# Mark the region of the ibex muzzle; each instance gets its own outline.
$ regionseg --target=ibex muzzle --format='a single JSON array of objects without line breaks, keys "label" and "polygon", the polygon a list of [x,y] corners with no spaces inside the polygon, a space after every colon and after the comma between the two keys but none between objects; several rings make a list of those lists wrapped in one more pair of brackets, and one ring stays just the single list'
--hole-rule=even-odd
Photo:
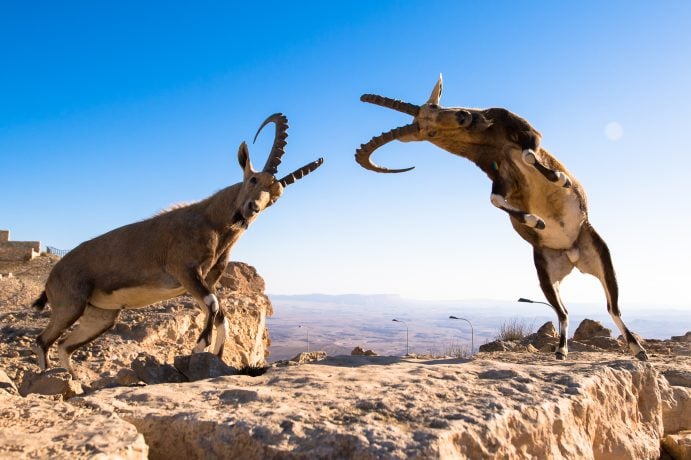
[{"label": "ibex muzzle", "polygon": [[377,166],[370,158],[376,149],[394,140],[405,142],[426,140],[456,155],[469,159],[485,172],[492,182],[491,203],[508,214],[515,231],[533,246],[535,264],[542,291],[558,315],[560,326],[560,341],[556,351],[557,359],[564,359],[567,354],[568,315],[559,295],[559,284],[575,267],[598,278],[604,287],[609,313],[625,338],[632,353],[640,359],[647,359],[646,352],[621,319],[618,304],[618,287],[609,251],[604,241],[596,232],[588,220],[585,192],[581,185],[563,165],[540,145],[541,135],[524,119],[502,108],[474,109],[457,107],[445,108],[439,105],[442,92],[442,80],[441,75],[426,103],[421,106],[377,95],[366,94],[361,97],[362,101],[382,106],[413,116],[413,122],[376,136],[356,150],[355,160],[366,169],[382,173],[398,173],[408,171],[414,168],[393,169]]},{"label": "ibex muzzle", "polygon": [[32,306],[42,310],[48,302],[52,310],[49,324],[39,336],[33,348],[42,371],[48,366],[48,350],[57,339],[79,319],[79,325],[58,344],[60,363],[76,376],[69,360],[73,351],[94,339],[113,326],[121,309],[138,308],[186,293],[192,295],[206,316],[205,327],[198,339],[195,351],[202,351],[211,344],[212,332],[216,329],[213,352],[220,356],[229,327],[215,292],[215,285],[225,270],[232,247],[259,213],[272,204],[282,195],[285,187],[318,168],[324,162],[321,158],[278,180],[275,175],[284,153],[288,125],[285,115],[275,113],[263,123],[257,133],[269,123],[275,123],[276,131],[273,146],[263,170],[257,173],[252,167],[247,146],[244,142],[239,146],[238,159],[243,171],[243,180],[199,202],[174,208],[146,220],[121,227],[82,244],[64,256],[51,271],[44,291]]}]

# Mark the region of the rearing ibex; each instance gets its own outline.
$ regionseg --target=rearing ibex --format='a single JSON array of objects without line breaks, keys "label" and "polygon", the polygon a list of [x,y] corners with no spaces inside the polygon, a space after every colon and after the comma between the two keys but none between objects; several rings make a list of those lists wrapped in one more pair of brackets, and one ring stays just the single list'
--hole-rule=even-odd
[{"label": "rearing ibex", "polygon": [[560,162],[540,146],[541,135],[524,119],[502,108],[479,109],[457,108],[444,108],[439,105],[442,89],[441,75],[427,102],[420,106],[376,95],[364,94],[361,100],[405,113],[414,117],[413,123],[389,131],[373,138],[357,150],[356,161],[365,168],[376,172],[391,173],[403,172],[411,169],[388,169],[375,165],[370,158],[375,149],[393,140],[405,142],[426,140],[451,153],[469,159],[487,174],[492,182],[491,203],[509,214],[512,225],[519,235],[533,246],[535,264],[543,293],[558,315],[560,327],[560,339],[556,354],[557,359],[565,359],[567,351],[568,316],[559,294],[559,284],[574,267],[599,279],[605,291],[608,311],[627,342],[632,353],[641,360],[647,360],[646,352],[621,319],[618,304],[618,287],[608,247],[588,221],[586,196],[581,184],[568,172]]},{"label": "rearing ibex", "polygon": [[276,126],[274,142],[266,164],[261,172],[255,172],[252,167],[247,146],[244,142],[239,146],[238,159],[243,171],[243,181],[228,187],[199,202],[173,209],[146,220],[121,227],[83,243],[65,255],[51,271],[43,293],[32,305],[41,311],[48,302],[52,309],[49,324],[38,337],[33,348],[42,371],[48,364],[47,349],[78,319],[79,325],[61,341],[58,346],[61,365],[76,377],[69,358],[73,351],[94,339],[113,326],[121,309],[143,307],[187,292],[195,298],[206,317],[205,326],[198,339],[195,351],[200,352],[210,345],[214,325],[218,330],[212,351],[220,356],[228,329],[228,324],[215,293],[215,285],[226,268],[231,248],[261,211],[275,202],[281,195],[285,187],[313,171],[323,163],[322,157],[279,180],[275,177],[286,143],[288,125],[285,115],[275,114],[267,118],[256,133],[271,122]]}]

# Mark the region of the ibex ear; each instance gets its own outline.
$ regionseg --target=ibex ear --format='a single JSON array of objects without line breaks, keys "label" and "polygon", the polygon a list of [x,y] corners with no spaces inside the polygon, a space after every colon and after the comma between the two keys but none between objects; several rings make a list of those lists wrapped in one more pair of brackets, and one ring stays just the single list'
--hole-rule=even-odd
[{"label": "ibex ear", "polygon": [[442,93],[442,75],[440,72],[439,78],[427,102],[427,104],[432,104],[437,105],[439,104]]},{"label": "ibex ear", "polygon": [[244,178],[248,176],[254,172],[249,156],[248,148],[245,142],[242,142],[239,148],[238,153],[238,160],[240,165],[243,171]]}]

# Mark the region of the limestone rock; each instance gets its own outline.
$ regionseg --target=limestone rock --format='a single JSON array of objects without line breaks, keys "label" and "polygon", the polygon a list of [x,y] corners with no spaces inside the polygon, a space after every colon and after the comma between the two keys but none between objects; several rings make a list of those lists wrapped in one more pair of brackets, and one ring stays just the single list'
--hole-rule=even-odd
[{"label": "limestone rock", "polygon": [[539,328],[536,332],[537,336],[545,337],[558,338],[559,334],[554,325],[551,321],[548,321]]},{"label": "limestone rock", "polygon": [[691,388],[691,370],[684,370],[670,369],[662,372],[665,378],[666,378],[670,385],[677,386],[681,386]]},{"label": "limestone rock", "polygon": [[611,330],[605,327],[598,321],[588,319],[584,319],[579,325],[575,331],[573,337],[574,340],[579,341],[590,339],[597,337],[611,337]]},{"label": "limestone rock", "polygon": [[580,342],[584,344],[596,347],[601,350],[613,351],[624,350],[625,344],[611,337],[597,336],[587,339],[581,339]]},{"label": "limestone rock", "polygon": [[191,355],[181,356],[175,356],[174,367],[190,381],[194,381],[228,375],[236,374],[237,370],[227,365],[215,355],[211,353],[206,352],[204,353],[195,353]]},{"label": "limestone rock", "polygon": [[143,437],[134,426],[111,413],[100,413],[49,397],[31,394],[25,398],[10,395],[0,391],[0,459],[29,458],[86,458],[135,460],[148,458],[148,447]]},{"label": "limestone rock", "polygon": [[0,391],[4,391],[11,394],[18,395],[19,393],[17,388],[15,384],[4,371],[0,369]]},{"label": "limestone rock", "polygon": [[313,352],[302,352],[297,355],[288,361],[303,364],[301,363],[306,363],[316,361],[324,360],[327,356],[326,352],[322,351],[317,351]]},{"label": "limestone rock", "polygon": [[230,290],[237,294],[246,295],[259,292],[263,293],[265,289],[265,283],[262,277],[259,276],[255,268],[247,264],[240,262],[230,262],[226,270],[221,277],[219,281],[220,286]]},{"label": "limestone rock", "polygon": [[664,449],[674,460],[686,460],[691,459],[691,430],[687,430],[676,434],[670,435],[666,435],[661,442]]},{"label": "limestone rock", "polygon": [[691,414],[691,388],[673,386],[666,392],[662,408],[662,412],[664,431],[667,434],[673,434],[683,430],[691,430],[691,417],[688,415]]},{"label": "limestone rock", "polygon": [[650,364],[618,359],[614,353],[592,362],[580,360],[563,364],[555,362],[552,356],[531,355],[522,359],[517,352],[510,358],[519,362],[478,359],[474,361],[394,359],[387,357],[333,357],[316,363],[276,368],[259,377],[231,376],[185,384],[106,389],[84,398],[88,405],[112,404],[124,418],[134,424],[149,442],[152,457],[213,458],[240,451],[249,458],[337,458],[341,459],[408,458],[619,458],[658,459],[663,428],[662,407],[664,401],[656,372]]},{"label": "limestone rock", "polygon": [[350,354],[354,356],[377,356],[377,352],[376,354],[373,350],[365,350],[361,347],[360,346],[356,346],[351,352]]},{"label": "limestone rock", "polygon": [[687,331],[684,335],[680,336],[673,336],[672,335],[671,340],[677,342],[691,342],[691,331]]},{"label": "limestone rock", "polygon": [[132,363],[132,368],[138,379],[148,384],[156,384],[165,383],[182,382],[186,380],[184,376],[172,365],[160,363],[156,358],[146,353],[140,353]]},{"label": "limestone rock", "polygon": [[509,351],[513,351],[516,347],[516,342],[499,340],[496,340],[479,346],[479,352],[490,352]]},{"label": "limestone rock", "polygon": [[18,392],[23,396],[34,393],[44,395],[60,395],[65,399],[67,399],[83,393],[82,387],[79,381],[74,380],[71,374],[65,368],[54,368],[41,372],[36,372],[30,371],[24,374],[24,378]]}]

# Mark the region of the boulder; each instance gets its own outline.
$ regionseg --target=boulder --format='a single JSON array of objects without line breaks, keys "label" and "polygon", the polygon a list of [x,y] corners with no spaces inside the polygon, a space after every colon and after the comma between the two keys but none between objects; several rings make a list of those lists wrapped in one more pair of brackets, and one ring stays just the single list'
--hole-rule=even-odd
[{"label": "boulder", "polygon": [[577,328],[574,334],[573,339],[577,341],[581,341],[594,338],[595,337],[611,337],[611,330],[605,327],[598,321],[588,319],[584,319]]},{"label": "boulder", "polygon": [[669,369],[662,372],[665,377],[671,386],[681,386],[691,388],[691,370],[685,370]]},{"label": "boulder", "polygon": [[0,369],[0,391],[4,391],[11,394],[18,395],[19,393],[17,388],[13,381],[9,377],[4,371]]},{"label": "boulder", "polygon": [[302,364],[304,363],[323,360],[327,357],[327,353],[323,351],[316,351],[314,352],[302,352],[297,355],[288,361]]},{"label": "boulder", "polygon": [[25,373],[18,392],[23,396],[34,393],[44,395],[59,395],[66,399],[82,394],[84,391],[79,381],[74,380],[71,374],[64,368],[54,368],[41,372],[29,371]]},{"label": "boulder", "polygon": [[691,343],[691,331],[687,331],[685,335],[679,336],[672,336],[671,339],[672,341],[677,342]]},{"label": "boulder", "polygon": [[665,452],[671,456],[675,460],[686,460],[691,459],[691,429],[674,434],[667,435],[662,439],[661,443]]},{"label": "boulder", "polygon": [[84,458],[99,459],[144,460],[148,458],[148,447],[143,437],[132,424],[125,421],[112,413],[104,413],[61,401],[56,401],[54,397],[31,394],[26,397],[14,396],[0,391],[0,459],[71,459]]},{"label": "boulder", "polygon": [[509,342],[500,340],[496,340],[479,346],[479,352],[491,352],[510,351],[514,349],[516,344],[513,342]]},{"label": "boulder", "polygon": [[148,384],[173,383],[186,381],[186,379],[176,368],[169,364],[160,363],[155,357],[143,352],[131,363],[132,369],[138,379]]},{"label": "boulder", "polygon": [[377,356],[377,353],[370,349],[371,350],[365,350],[359,346],[357,346],[349,353],[353,356]]},{"label": "boulder", "polygon": [[206,352],[202,353],[195,353],[191,355],[181,356],[176,356],[174,362],[174,367],[190,381],[194,381],[234,374],[237,373],[237,370],[227,365],[217,356],[211,353]]}]

